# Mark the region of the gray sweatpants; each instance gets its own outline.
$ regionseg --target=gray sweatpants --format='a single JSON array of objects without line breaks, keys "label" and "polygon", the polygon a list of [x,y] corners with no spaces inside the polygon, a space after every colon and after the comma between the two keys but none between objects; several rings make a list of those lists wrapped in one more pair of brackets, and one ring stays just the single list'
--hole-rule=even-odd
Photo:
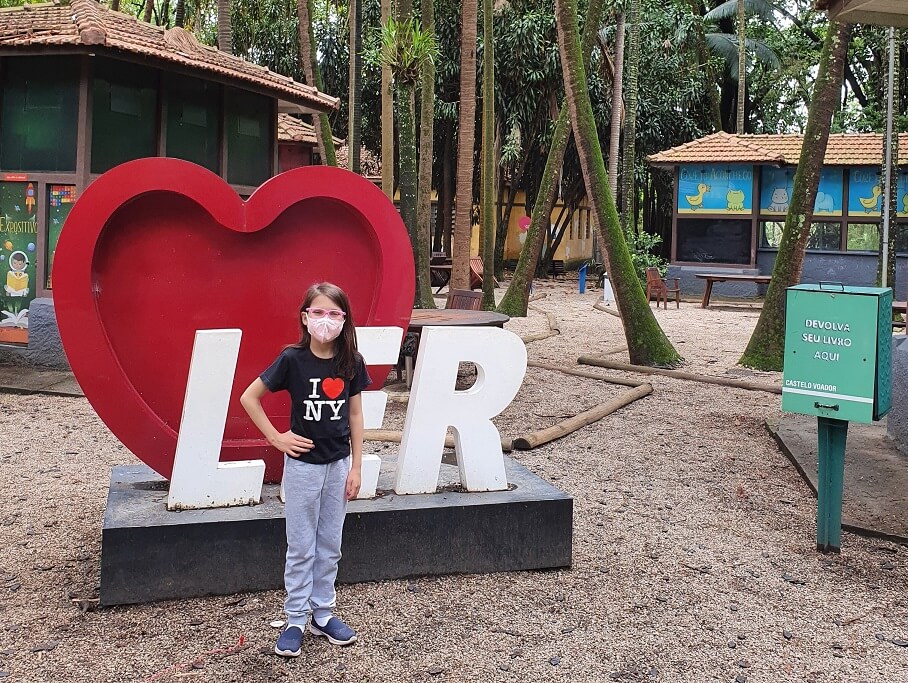
[{"label": "gray sweatpants", "polygon": [[285,455],[284,472],[284,484],[287,549],[284,578],[287,594],[285,610],[290,624],[304,625],[310,613],[316,618],[331,615],[336,603],[335,583],[338,562],[341,556],[341,539],[346,508],[345,484],[350,468],[350,457],[324,465],[309,464]]}]

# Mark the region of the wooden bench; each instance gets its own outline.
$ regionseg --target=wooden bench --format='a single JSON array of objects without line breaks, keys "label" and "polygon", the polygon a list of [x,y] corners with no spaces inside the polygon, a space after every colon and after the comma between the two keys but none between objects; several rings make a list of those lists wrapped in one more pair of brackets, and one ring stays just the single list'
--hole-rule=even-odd
[{"label": "wooden bench", "polygon": [[564,279],[565,275],[565,265],[564,260],[557,260],[553,259],[550,263],[548,271],[548,275],[555,279],[559,278]]},{"label": "wooden bench", "polygon": [[701,305],[702,308],[707,308],[709,305],[713,284],[717,282],[753,282],[759,284],[768,284],[771,280],[771,276],[767,275],[724,274],[718,273],[696,273],[695,277],[706,280],[706,284],[703,299]]}]

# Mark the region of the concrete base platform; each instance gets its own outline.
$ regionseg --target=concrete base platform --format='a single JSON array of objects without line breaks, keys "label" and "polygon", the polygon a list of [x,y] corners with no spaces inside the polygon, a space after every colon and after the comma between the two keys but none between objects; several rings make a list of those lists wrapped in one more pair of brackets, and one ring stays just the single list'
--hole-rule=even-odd
[{"label": "concrete base platform", "polygon": [[[843,500],[843,529],[856,533],[883,538],[900,543],[908,543],[908,455],[899,450],[895,442],[887,436],[884,420],[873,424],[850,423],[847,435]],[[786,414],[778,423],[768,423],[767,427],[785,454],[795,466],[816,496],[817,488],[817,420],[813,417]]]},{"label": "concrete base platform", "polygon": [[[506,468],[511,491],[479,493],[459,492],[444,484],[458,468],[443,464],[442,491],[432,494],[399,496],[390,492],[376,499],[352,501],[348,506],[338,581],[347,583],[450,573],[476,573],[566,567],[571,565],[573,499],[507,457]],[[285,523],[277,485],[265,485],[260,505],[206,510],[174,512],[166,511],[167,483],[145,465],[121,466],[113,468],[103,531],[100,600],[104,606],[282,588],[285,542]],[[391,468],[384,464],[379,489],[388,488]]]}]

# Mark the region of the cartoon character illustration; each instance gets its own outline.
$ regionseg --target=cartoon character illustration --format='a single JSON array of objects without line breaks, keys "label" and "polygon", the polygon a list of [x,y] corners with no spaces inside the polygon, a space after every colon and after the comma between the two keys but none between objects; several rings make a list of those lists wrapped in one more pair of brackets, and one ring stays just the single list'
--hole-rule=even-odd
[{"label": "cartoon character illustration", "polygon": [[25,202],[28,214],[31,215],[36,203],[34,186],[32,183],[28,183],[26,190],[26,195]]},{"label": "cartoon character illustration", "polygon": [[726,194],[727,206],[727,211],[744,211],[745,192],[741,190],[730,189]]},{"label": "cartoon character illustration", "polygon": [[867,198],[860,197],[858,198],[866,213],[871,213],[879,210],[878,206],[880,201],[881,189],[879,185],[874,185],[871,190],[871,197]]},{"label": "cartoon character illustration", "polygon": [[818,192],[817,194],[814,211],[815,214],[822,213],[833,213],[835,209],[833,197],[829,193]]},{"label": "cartoon character illustration", "polygon": [[698,194],[694,195],[686,195],[685,198],[691,209],[694,210],[702,208],[704,197],[705,194],[711,190],[711,187],[701,182],[697,187]]},{"label": "cartoon character illustration", "polygon": [[10,256],[9,260],[10,266],[10,270],[7,275],[6,284],[3,288],[10,297],[26,297],[29,293],[29,277],[25,271],[28,263],[26,254],[22,251],[15,251]]},{"label": "cartoon character illustration", "polygon": [[904,197],[902,198],[903,204],[903,212],[901,213],[908,215],[908,193],[902,196]]},{"label": "cartoon character illustration", "polygon": [[779,213],[787,213],[790,205],[790,198],[787,188],[784,187],[780,188],[774,188],[771,199],[771,203],[767,208],[768,212]]}]

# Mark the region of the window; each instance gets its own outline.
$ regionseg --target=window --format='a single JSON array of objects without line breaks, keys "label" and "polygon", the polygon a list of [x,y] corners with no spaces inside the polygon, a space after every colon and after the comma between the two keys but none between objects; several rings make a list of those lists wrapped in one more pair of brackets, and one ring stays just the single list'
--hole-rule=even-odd
[{"label": "window", "polygon": [[30,171],[75,171],[79,72],[77,58],[31,57],[4,58],[0,91],[0,165],[4,170]]},{"label": "window", "polygon": [[879,232],[879,228],[878,224],[872,223],[848,223],[846,250],[851,251],[867,251],[878,252],[880,245]]},{"label": "window", "polygon": [[701,219],[679,218],[677,222],[677,243],[676,252],[678,261],[729,264],[751,264],[751,219],[742,220],[728,219]]},{"label": "window", "polygon": [[778,248],[781,240],[781,237],[784,226],[784,222],[772,221],[765,221],[761,223],[761,237],[760,244],[761,248]]},{"label": "window", "polygon": [[220,150],[219,141],[220,117],[220,90],[217,84],[195,79],[176,77],[172,77],[168,80],[167,95],[166,155],[196,163],[214,172],[219,173]]},{"label": "window", "polygon": [[94,61],[95,69],[93,84],[91,173],[102,173],[115,166],[130,160],[157,155],[157,75],[153,71],[135,64],[99,59]]},{"label": "window", "polygon": [[259,185],[271,175],[271,164],[273,137],[271,129],[273,101],[266,97],[234,89],[227,89],[225,93],[227,153],[227,181],[234,184],[253,186]]},{"label": "window", "polygon": [[811,225],[807,246],[807,250],[828,250],[837,251],[841,250],[841,233],[842,227],[840,222],[814,222]]},{"label": "window", "polygon": [[908,223],[898,223],[891,226],[894,231],[894,236],[893,240],[895,245],[895,249],[897,253],[904,253],[908,252]]}]

